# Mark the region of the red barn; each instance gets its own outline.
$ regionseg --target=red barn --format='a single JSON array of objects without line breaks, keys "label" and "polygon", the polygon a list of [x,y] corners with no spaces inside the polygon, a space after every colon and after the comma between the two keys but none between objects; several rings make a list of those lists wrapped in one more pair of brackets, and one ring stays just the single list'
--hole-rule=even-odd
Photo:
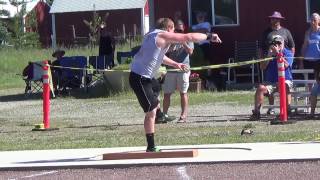
[{"label": "red barn", "polygon": [[53,47],[56,42],[60,44],[72,44],[75,39],[85,39],[89,37],[89,29],[83,21],[87,20],[88,22],[92,21],[94,11],[98,13],[102,18],[108,11],[109,15],[107,21],[107,27],[112,33],[116,35],[125,33],[127,35],[136,33],[139,34],[143,34],[148,31],[149,18],[148,13],[148,5],[147,0],[89,0],[55,0],[51,8],[50,12],[52,16]]},{"label": "red barn", "polygon": [[[41,45],[44,47],[49,47],[51,44],[51,18],[49,13],[50,9],[50,6],[46,3],[41,0],[41,1],[38,2],[31,11],[27,13],[25,17],[26,25],[26,31],[37,31],[39,34]],[[35,14],[37,25],[37,30],[33,29],[31,29],[35,27],[30,27],[29,24],[30,24],[29,21],[32,15],[32,13],[36,13]]]},{"label": "red barn", "polygon": [[215,58],[212,61],[213,64],[226,63],[228,58],[233,56],[234,46],[234,41],[251,41],[260,40],[263,32],[269,25],[269,20],[267,17],[271,15],[273,11],[279,11],[286,19],[282,21],[282,25],[290,30],[293,36],[296,46],[296,54],[299,54],[303,42],[304,34],[308,26],[309,18],[311,13],[316,12],[320,13],[320,0],[292,0],[288,1],[274,0],[173,0],[149,0],[150,8],[150,19],[153,21],[161,17],[167,17],[174,18],[176,12],[181,11],[181,18],[187,23],[189,27],[195,24],[195,13],[198,11],[203,11],[207,13],[207,19],[213,26],[214,31],[219,34],[223,42],[223,44],[215,46],[212,50]]}]

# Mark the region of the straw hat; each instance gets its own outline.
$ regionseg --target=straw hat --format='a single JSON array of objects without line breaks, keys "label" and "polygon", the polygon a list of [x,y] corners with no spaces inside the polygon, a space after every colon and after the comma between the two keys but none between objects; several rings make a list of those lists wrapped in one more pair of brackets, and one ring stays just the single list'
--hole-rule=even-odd
[{"label": "straw hat", "polygon": [[275,10],[271,16],[267,16],[270,18],[280,19],[284,19],[286,18],[282,16],[280,12],[276,11]]},{"label": "straw hat", "polygon": [[65,52],[64,50],[58,49],[56,50],[52,53],[52,57],[55,57],[55,59],[58,55],[63,56],[64,56]]}]

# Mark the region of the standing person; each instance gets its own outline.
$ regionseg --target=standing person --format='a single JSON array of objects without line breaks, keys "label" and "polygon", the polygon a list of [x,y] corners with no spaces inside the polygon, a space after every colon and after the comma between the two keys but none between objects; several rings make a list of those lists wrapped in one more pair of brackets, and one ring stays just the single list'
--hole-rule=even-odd
[{"label": "standing person", "polygon": [[187,66],[181,63],[178,63],[165,56],[170,44],[178,42],[182,43],[190,41],[197,42],[207,39],[211,41],[220,43],[221,41],[217,34],[187,33],[189,34],[174,33],[174,24],[172,20],[168,18],[160,18],[156,24],[156,29],[150,32],[145,35],[140,49],[134,57],[131,67],[131,72],[129,78],[129,82],[131,87],[135,93],[140,104],[140,105],[145,113],[144,123],[144,127],[146,135],[147,144],[148,144],[146,152],[155,152],[160,150],[155,147],[154,139],[156,111],[160,106],[157,94],[153,91],[152,80],[159,69],[162,63],[176,68],[182,70],[186,70]]},{"label": "standing person", "polygon": [[[256,120],[260,119],[260,109],[262,105],[264,97],[265,96],[269,97],[272,96],[274,92],[278,92],[278,70],[277,59],[275,58],[270,61],[261,62],[260,68],[266,72],[265,80],[266,82],[259,85],[256,91],[254,101],[255,105],[251,115],[250,120]],[[276,34],[271,42],[268,53],[267,57],[275,57],[279,52],[283,53],[284,60],[285,74],[285,81],[287,92],[287,105],[289,108],[291,101],[291,97],[290,93],[293,87],[291,68],[292,70],[293,57],[293,53],[289,50],[284,47],[284,38]]]},{"label": "standing person", "polygon": [[[311,16],[310,28],[306,31],[303,45],[302,46],[301,53],[304,58],[303,64],[302,62],[301,64],[301,68],[304,69],[313,69],[316,71],[317,64],[320,62],[320,17],[318,13],[313,13]],[[310,79],[312,78],[314,77],[310,77]]]},{"label": "standing person", "polygon": [[295,45],[291,32],[287,29],[281,26],[281,21],[285,19],[286,18],[282,16],[280,12],[274,11],[272,15],[267,17],[270,19],[270,27],[269,27],[263,32],[262,43],[262,52],[264,56],[268,54],[268,53],[270,42],[272,42],[273,38],[276,35],[280,35],[282,38],[283,36],[285,48],[291,50],[291,51],[294,55],[295,51]]},{"label": "standing person", "polygon": [[100,31],[99,48],[99,56],[105,56],[106,64],[108,67],[106,68],[110,68],[114,67],[114,59],[115,45],[115,41],[111,33],[107,29],[105,23],[102,23],[100,27]]},{"label": "standing person", "polygon": [[52,62],[53,68],[52,66],[52,73],[53,87],[54,89],[56,94],[58,94],[60,93],[58,89],[60,88],[62,82],[61,81],[62,73],[62,69],[59,67],[53,67],[55,66],[61,66],[60,64],[61,60],[64,56],[65,55],[65,51],[61,49],[58,49],[53,52],[52,57],[57,58]]},{"label": "standing person", "polygon": [[314,74],[316,82],[313,86],[311,92],[310,100],[311,108],[310,117],[313,118],[315,113],[315,109],[317,104],[317,97],[320,93],[320,63],[317,63],[315,66],[315,70]]},{"label": "standing person", "polygon": [[310,98],[311,108],[310,116],[313,117],[315,112],[315,110],[317,103],[317,97],[320,92],[320,39],[320,17],[318,13],[313,13],[311,16],[310,28],[306,31],[304,41],[301,52],[302,56],[304,56],[304,60],[302,64],[302,68],[309,69],[314,69],[314,77],[309,77],[311,78],[315,78],[316,82],[313,86],[311,90],[311,94]]},{"label": "standing person", "polygon": [[[262,58],[266,57],[268,54],[269,46],[272,41],[274,36],[279,35],[284,38],[284,44],[285,48],[291,50],[292,53],[295,54],[295,45],[291,32],[287,29],[281,26],[281,21],[285,19],[286,18],[282,16],[280,12],[276,11],[274,11],[272,15],[267,17],[270,19],[270,27],[267,28],[263,33],[262,39],[261,50],[260,55],[261,53]],[[270,106],[274,104],[274,99],[273,95],[268,97],[269,102]],[[267,114],[275,114],[273,108],[270,108],[267,112]]]},{"label": "standing person", "polygon": [[[188,97],[187,93],[189,85],[189,81],[190,71],[186,72],[172,72],[168,71],[165,77],[163,88],[164,93],[163,106],[163,113],[167,115],[170,104],[170,99],[172,92],[173,94],[177,87],[178,91],[179,89],[181,100],[181,113],[179,118],[178,123],[182,123],[186,122],[188,102]],[[189,67],[190,67],[190,62],[189,57],[193,52],[194,45],[191,41],[187,43],[177,43],[171,45],[168,51],[167,56],[178,63],[182,63]],[[184,33],[185,29],[184,24],[181,20],[177,20],[175,24],[175,32],[180,33]],[[167,67],[169,70],[173,68]]]}]

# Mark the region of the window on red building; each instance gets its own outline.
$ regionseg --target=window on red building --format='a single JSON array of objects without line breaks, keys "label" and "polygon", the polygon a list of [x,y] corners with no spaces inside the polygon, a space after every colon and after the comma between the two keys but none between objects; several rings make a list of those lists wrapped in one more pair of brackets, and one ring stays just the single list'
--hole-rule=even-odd
[{"label": "window on red building", "polygon": [[199,12],[201,12],[205,13],[206,17],[206,21],[210,22],[213,26],[221,26],[238,25],[238,0],[200,0],[202,1],[196,0],[189,0],[190,18],[191,16],[191,25],[193,25],[197,24],[197,22],[196,17]]},{"label": "window on red building", "polygon": [[320,15],[320,1],[318,0],[309,0],[305,1],[307,2],[307,21],[310,22],[310,18],[312,13],[319,13]]}]

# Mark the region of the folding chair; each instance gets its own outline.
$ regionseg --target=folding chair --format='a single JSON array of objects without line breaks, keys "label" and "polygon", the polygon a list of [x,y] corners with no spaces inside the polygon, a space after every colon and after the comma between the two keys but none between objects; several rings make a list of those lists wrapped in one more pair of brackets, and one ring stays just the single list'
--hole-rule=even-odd
[{"label": "folding chair", "polygon": [[71,57],[63,57],[60,61],[60,65],[62,66],[61,73],[61,77],[59,77],[59,85],[58,90],[61,92],[68,92],[70,89],[79,88],[85,87],[85,84],[88,79],[85,78],[87,78],[86,74],[87,62],[87,58],[84,56],[73,56]]},{"label": "folding chair", "polygon": [[24,80],[26,84],[25,91],[25,95],[28,96],[34,93],[38,93],[42,91],[42,82],[43,68],[42,70],[44,63],[39,61],[40,62],[29,62],[29,64],[25,69],[23,73],[23,80]]},{"label": "folding chair", "polygon": [[[259,53],[259,49],[258,51],[259,46],[258,41],[246,42],[241,42],[235,41],[234,57],[233,58],[229,58],[229,63],[234,63],[246,61],[256,59],[258,59]],[[260,70],[259,65],[260,64],[256,63],[255,64],[251,64],[237,67],[229,67],[228,70],[228,84],[233,83],[237,83],[237,77],[251,77],[251,81],[254,85],[255,81],[255,80],[256,75],[259,83],[260,80]],[[231,75],[233,76],[233,80],[231,80]]]},{"label": "folding chair", "polygon": [[129,58],[133,58],[134,54],[130,51],[126,52],[117,52],[117,58],[118,64],[125,64],[128,59]]},{"label": "folding chair", "polygon": [[88,86],[91,86],[98,82],[104,81],[103,76],[105,68],[106,69],[111,69],[114,65],[113,57],[110,55],[106,56],[89,56],[89,60],[88,67],[94,71],[86,73],[89,74],[91,73],[92,77],[92,79]]}]

